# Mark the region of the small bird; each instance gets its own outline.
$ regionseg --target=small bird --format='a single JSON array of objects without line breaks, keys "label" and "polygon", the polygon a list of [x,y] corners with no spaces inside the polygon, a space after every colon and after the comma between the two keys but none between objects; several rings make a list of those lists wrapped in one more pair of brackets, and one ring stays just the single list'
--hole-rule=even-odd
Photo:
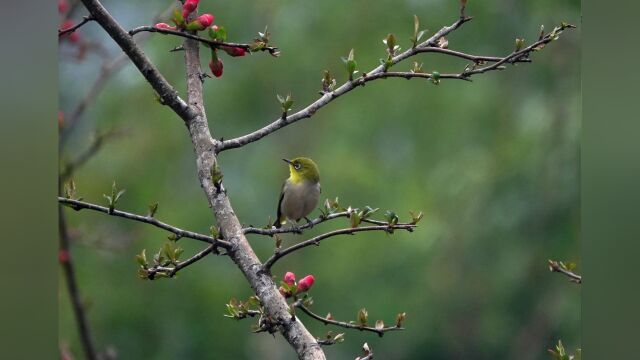
[{"label": "small bird", "polygon": [[309,223],[310,221],[306,216],[310,214],[317,205],[321,191],[319,173],[318,168],[314,161],[305,157],[298,157],[291,160],[285,159],[282,160],[289,164],[290,175],[283,185],[277,209],[277,218],[273,225],[279,229],[287,219],[297,222],[304,217]]}]

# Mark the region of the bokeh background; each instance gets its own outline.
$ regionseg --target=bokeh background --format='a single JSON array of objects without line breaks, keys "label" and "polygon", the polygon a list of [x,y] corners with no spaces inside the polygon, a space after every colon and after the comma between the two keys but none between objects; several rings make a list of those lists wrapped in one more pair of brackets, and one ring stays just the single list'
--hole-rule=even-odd
[{"label": "bokeh background", "polygon": [[[354,320],[360,307],[368,308],[370,319],[392,323],[398,312],[407,311],[406,331],[389,333],[381,339],[374,334],[346,331],[346,342],[326,348],[328,358],[349,359],[359,354],[362,343],[367,341],[379,359],[544,359],[559,338],[570,350],[580,346],[580,288],[546,269],[547,258],[579,262],[580,27],[533,55],[534,62],[475,77],[474,82],[444,81],[437,87],[426,81],[394,79],[376,81],[335,101],[317,114],[241,149],[224,152],[220,159],[228,192],[236,212],[244,224],[264,225],[273,214],[287,170],[280,158],[306,155],[316,160],[322,172],[323,199],[339,197],[343,205],[378,207],[380,216],[389,208],[408,220],[408,210],[422,210],[426,215],[415,233],[369,234],[335,238],[284,259],[275,266],[274,273],[314,274],[317,282],[311,292],[316,313],[332,313],[336,319]],[[73,258],[98,348],[111,348],[122,359],[295,359],[295,354],[281,337],[250,333],[251,320],[234,321],[223,317],[224,305],[232,297],[247,298],[252,292],[237,268],[225,257],[207,257],[171,280],[140,281],[134,255],[144,248],[151,254],[165,242],[167,233],[148,226],[87,211],[67,212],[74,233]],[[280,59],[263,54],[225,59],[224,77],[205,81],[206,110],[214,137],[236,137],[277,119],[279,107],[275,94],[293,94],[296,110],[316,99],[323,70],[328,68],[341,84],[347,77],[340,59],[353,47],[361,70],[371,69],[385,53],[381,38],[393,31],[403,48],[408,47],[415,13],[430,33],[456,20],[459,1],[250,1],[218,2],[201,0],[200,12],[212,12],[234,41],[247,42],[268,24],[273,42],[283,50]],[[80,194],[89,202],[103,203],[113,180],[127,190],[118,208],[144,214],[149,203],[159,201],[158,218],[179,227],[205,233],[214,222],[197,179],[192,148],[182,121],[155,101],[153,91],[130,64],[113,77],[85,115],[61,156],[63,163],[83,152],[95,132],[119,129],[126,134],[110,143],[74,175]],[[467,13],[475,18],[448,37],[450,48],[482,55],[503,55],[513,50],[515,37],[536,40],[541,23],[549,30],[562,21],[580,25],[580,1],[525,1],[491,0],[469,2]],[[95,23],[81,29],[83,38],[102,43],[105,49],[77,59],[75,46],[63,42],[60,47],[60,110],[71,111],[98,75],[103,60],[119,52]],[[145,44],[144,50],[182,95],[185,89],[183,56],[166,51],[180,44],[178,39],[157,35]],[[126,29],[141,25],[172,4],[168,1],[134,2],[103,1]],[[82,352],[62,275],[59,294],[60,339],[80,359]],[[425,53],[418,58],[426,71],[462,71],[466,61]],[[249,239],[260,257],[265,260],[273,250],[273,239],[254,236]],[[300,236],[285,236],[285,246],[347,223],[321,225]],[[341,329],[328,327],[301,316],[310,331],[318,336]],[[200,243],[185,239],[178,241],[187,256],[203,248]],[[206,70],[208,52],[202,51],[202,63]],[[81,6],[74,14],[76,19],[85,14]],[[411,63],[401,63],[397,70],[409,69]]]}]

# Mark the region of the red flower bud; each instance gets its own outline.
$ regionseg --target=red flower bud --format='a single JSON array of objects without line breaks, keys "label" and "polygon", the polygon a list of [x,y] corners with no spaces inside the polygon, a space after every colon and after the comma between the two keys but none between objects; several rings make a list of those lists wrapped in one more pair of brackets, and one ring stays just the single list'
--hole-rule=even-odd
[{"label": "red flower bud", "polygon": [[58,255],[58,259],[60,263],[65,263],[69,261],[70,257],[69,252],[66,250],[60,250]]},{"label": "red flower bud", "polygon": [[223,70],[223,63],[221,59],[212,59],[209,64],[209,66],[212,72],[215,77],[219,77],[222,76]]},{"label": "red flower bud", "polygon": [[164,23],[158,23],[153,26],[158,29],[171,30],[177,30],[177,28],[168,24]]},{"label": "red flower bud", "polygon": [[199,2],[199,0],[187,0],[183,5],[182,9],[183,9],[182,15],[185,21],[186,21],[189,15],[196,10]]},{"label": "red flower bud", "polygon": [[313,285],[315,280],[313,275],[307,275],[298,282],[297,290],[297,293],[304,292],[308,291],[312,286]]},{"label": "red flower bud", "polygon": [[206,14],[201,15],[195,20],[202,26],[202,30],[206,29],[208,27],[213,23],[214,18],[215,17],[211,14],[206,13]]},{"label": "red flower bud", "polygon": [[68,4],[66,0],[59,0],[58,3],[58,9],[59,13],[66,13],[68,8]]},{"label": "red flower bud", "polygon": [[295,284],[295,274],[292,272],[287,272],[284,276],[284,278],[283,279],[286,284],[290,285],[290,286]]},{"label": "red flower bud", "polygon": [[229,55],[233,57],[239,57],[244,56],[246,55],[246,51],[244,48],[236,47],[231,47],[225,46],[221,48]]},{"label": "red flower bud", "polygon": [[[74,43],[78,42],[80,40],[80,36],[77,32],[73,31],[75,32],[68,33],[62,36],[62,38],[65,38]],[[60,30],[64,31],[69,29],[73,27],[75,25],[73,21],[71,20],[65,20],[62,24]]]},{"label": "red flower bud", "polygon": [[283,286],[279,287],[279,291],[282,296],[286,298],[288,298],[292,296],[291,292],[284,289],[286,288],[282,287]]}]

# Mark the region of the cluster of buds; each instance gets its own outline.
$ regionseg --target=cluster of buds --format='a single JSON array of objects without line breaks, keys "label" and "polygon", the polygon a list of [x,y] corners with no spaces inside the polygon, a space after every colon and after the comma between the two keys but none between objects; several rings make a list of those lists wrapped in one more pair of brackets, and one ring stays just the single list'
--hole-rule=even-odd
[{"label": "cluster of buds", "polygon": [[[66,34],[59,39],[63,40],[67,40],[72,43],[78,43],[80,40],[80,36],[76,31]],[[67,0],[58,0],[58,9],[59,13],[64,17],[68,11],[69,6]],[[65,19],[60,26],[60,31],[64,31],[69,29],[75,26],[75,23],[69,19]]]},{"label": "cluster of buds", "polygon": [[315,279],[313,275],[308,275],[300,279],[296,284],[296,278],[294,272],[288,272],[284,275],[282,283],[279,289],[281,295],[287,298],[291,297],[298,294],[306,292],[314,285]]},{"label": "cluster of buds", "polygon": [[179,30],[201,31],[206,29],[212,25],[215,17],[212,14],[206,13],[189,22],[187,22],[190,15],[197,9],[200,0],[186,0],[182,6],[182,8],[175,8],[173,15],[172,20],[175,25],[175,27],[165,23],[157,23],[154,27],[165,30]]},{"label": "cluster of buds", "polygon": [[[158,23],[153,26],[156,28],[162,30],[183,31],[181,30],[196,31],[208,30],[209,37],[214,41],[225,42],[227,37],[226,31],[223,26],[213,25],[214,15],[207,13],[201,15],[188,23],[189,16],[197,9],[200,0],[186,0],[181,8],[175,8],[172,19],[175,26],[164,23]],[[212,51],[212,56],[209,67],[214,77],[221,77],[223,73],[223,62],[218,55],[218,47],[216,47],[209,45]],[[235,57],[245,56],[247,52],[246,48],[230,46],[219,46],[219,48],[225,52],[230,56]]]}]

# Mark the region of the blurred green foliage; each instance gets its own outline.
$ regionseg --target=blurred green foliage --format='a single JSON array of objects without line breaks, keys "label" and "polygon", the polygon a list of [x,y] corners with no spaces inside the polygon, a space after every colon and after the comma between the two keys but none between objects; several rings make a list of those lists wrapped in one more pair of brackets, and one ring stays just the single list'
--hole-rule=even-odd
[{"label": "blurred green foliage", "polygon": [[[379,359],[546,359],[559,338],[572,350],[580,345],[580,288],[547,270],[547,258],[579,262],[579,233],[580,31],[578,27],[533,56],[534,62],[475,77],[473,83],[443,80],[438,87],[425,80],[384,79],[359,88],[308,118],[242,149],[223,153],[220,160],[225,186],[242,223],[262,226],[274,215],[280,187],[288,172],[280,158],[307,155],[320,165],[324,199],[339,197],[343,205],[379,207],[396,211],[402,221],[410,220],[409,209],[426,214],[415,233],[373,234],[337,237],[283,259],[273,270],[278,277],[290,270],[299,275],[315,274],[313,311],[343,320],[355,320],[359,308],[367,307],[370,319],[393,323],[397,312],[407,311],[406,331],[390,333],[380,339],[374,334],[346,331],[346,341],[325,349],[330,359],[354,358],[366,340]],[[251,320],[234,321],[223,317],[226,302],[233,297],[245,299],[252,294],[243,276],[227,258],[210,256],[171,279],[140,281],[134,256],[146,247],[149,254],[162,246],[168,234],[152,227],[87,211],[67,212],[77,237],[72,253],[98,347],[113,347],[122,359],[292,359],[296,356],[281,337],[250,333]],[[218,2],[203,0],[199,9],[216,15],[215,23],[227,27],[230,41],[247,42],[267,25],[283,55],[276,59],[263,52],[240,58],[225,57],[225,75],[205,82],[206,110],[214,137],[230,138],[252,131],[280,117],[281,109],[275,94],[293,94],[295,112],[318,97],[323,71],[328,68],[341,85],[347,76],[340,58],[354,48],[359,68],[365,71],[376,66],[386,50],[381,40],[392,31],[403,50],[410,46],[414,13],[431,34],[458,17],[458,1],[250,1]],[[182,120],[155,101],[153,91],[131,65],[114,77],[86,114],[62,156],[71,160],[87,147],[94,130],[123,129],[127,135],[111,142],[74,176],[81,197],[104,205],[113,181],[126,190],[116,207],[144,215],[150,203],[159,202],[157,218],[179,227],[205,233],[214,222],[197,179],[193,151]],[[475,19],[448,37],[449,48],[484,55],[503,55],[513,50],[515,38],[536,41],[541,23],[549,29],[563,21],[580,25],[579,0],[469,1],[466,12]],[[60,102],[62,111],[70,111],[96,78],[102,58],[91,53],[80,63],[69,56],[74,50],[62,43],[60,62]],[[155,34],[143,48],[171,83],[184,95],[183,54],[167,52],[181,42],[175,38]],[[166,1],[139,2],[103,1],[125,28],[148,24],[150,18],[170,4]],[[79,357],[81,351],[68,296],[60,283],[60,339]],[[436,54],[419,55],[425,71],[462,71],[466,62]],[[119,51],[94,23],[80,30],[87,39],[103,42],[112,55]],[[340,224],[319,226],[304,234],[284,237],[285,246],[338,226],[349,226],[346,218]],[[262,260],[271,255],[273,239],[253,236],[249,238]],[[343,331],[301,317],[316,336]],[[204,246],[186,239],[178,241],[186,258]],[[398,64],[393,70],[409,70],[411,62]],[[203,70],[210,54],[202,50]]]}]

